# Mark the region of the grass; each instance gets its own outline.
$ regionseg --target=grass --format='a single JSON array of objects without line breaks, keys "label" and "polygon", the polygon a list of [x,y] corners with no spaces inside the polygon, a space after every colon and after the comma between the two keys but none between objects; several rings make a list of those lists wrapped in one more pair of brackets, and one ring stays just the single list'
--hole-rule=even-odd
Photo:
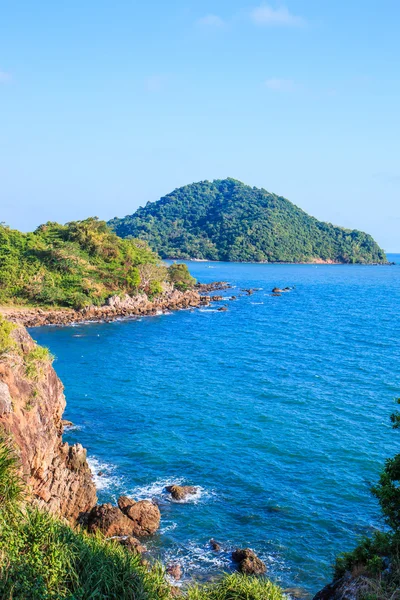
[{"label": "grass", "polygon": [[0,314],[0,357],[6,354],[10,351],[15,347],[15,341],[12,339],[11,334],[14,329],[16,329],[16,325],[8,321]]},{"label": "grass", "polygon": [[192,587],[187,593],[186,600],[284,600],[284,595],[281,589],[270,581],[266,579],[259,579],[255,577],[250,577],[237,573],[226,575],[221,581],[212,584]]},{"label": "grass", "polygon": [[42,379],[44,374],[45,368],[49,362],[52,363],[54,359],[53,355],[50,352],[46,347],[35,345],[35,347],[26,354],[24,358],[26,376],[32,381],[38,381]]}]

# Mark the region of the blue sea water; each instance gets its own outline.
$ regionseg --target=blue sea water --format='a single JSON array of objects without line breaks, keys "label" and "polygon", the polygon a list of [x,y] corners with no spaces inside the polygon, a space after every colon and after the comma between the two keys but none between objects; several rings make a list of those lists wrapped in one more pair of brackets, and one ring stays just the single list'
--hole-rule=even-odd
[{"label": "blue sea water", "polygon": [[[32,329],[33,336],[57,356],[55,367],[64,384],[68,404],[65,416],[77,426],[64,435],[70,443],[80,441],[86,448],[97,478],[100,501],[114,501],[121,492],[138,498],[157,498],[162,514],[161,532],[147,543],[152,554],[166,561],[180,560],[187,576],[205,577],[230,568],[229,551],[236,546],[252,546],[267,563],[270,576],[285,586],[300,586],[313,593],[328,581],[336,553],[352,548],[358,537],[381,525],[378,508],[368,489],[376,481],[384,460],[399,450],[399,435],[390,428],[389,416],[400,393],[400,255],[389,257],[399,264],[391,267],[369,266],[279,265],[212,263],[189,263],[193,275],[203,282],[226,280],[235,287],[226,295],[236,294],[239,299],[227,302],[228,312],[216,312],[216,306],[153,317],[111,323]],[[186,503],[171,502],[163,488],[174,481],[200,486],[199,494]],[[273,286],[295,286],[294,290],[279,297],[270,296]],[[220,555],[211,552],[209,538],[215,537],[225,549]],[[259,288],[252,296],[242,295],[241,288]]]}]

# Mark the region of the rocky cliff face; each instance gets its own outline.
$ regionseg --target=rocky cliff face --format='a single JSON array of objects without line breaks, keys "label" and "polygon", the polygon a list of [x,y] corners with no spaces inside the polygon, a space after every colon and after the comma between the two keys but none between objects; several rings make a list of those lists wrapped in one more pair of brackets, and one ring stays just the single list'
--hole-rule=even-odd
[{"label": "rocky cliff face", "polygon": [[38,348],[24,327],[17,327],[11,334],[11,347],[0,356],[0,430],[10,437],[20,457],[24,477],[27,481],[31,496],[31,501],[39,507],[73,521],[77,519],[81,513],[86,513],[97,503],[96,490],[86,458],[86,450],[79,444],[70,446],[62,440],[62,415],[66,404],[62,384],[51,365],[51,360],[42,349]]}]

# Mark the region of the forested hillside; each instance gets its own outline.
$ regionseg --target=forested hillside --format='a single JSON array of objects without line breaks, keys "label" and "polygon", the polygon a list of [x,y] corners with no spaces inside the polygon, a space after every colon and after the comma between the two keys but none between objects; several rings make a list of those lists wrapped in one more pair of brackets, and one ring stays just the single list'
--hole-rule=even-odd
[{"label": "forested hillside", "polygon": [[169,274],[166,267],[162,265],[158,256],[149,247],[145,241],[134,239],[122,239],[109,229],[106,223],[95,218],[90,218],[83,221],[72,222],[65,225],[50,222],[42,225],[33,233],[23,233],[0,225],[0,304],[14,303],[81,308],[90,305],[101,305],[110,294],[119,292],[133,294],[142,291],[151,296],[160,293],[163,281],[168,280]]},{"label": "forested hillside", "polygon": [[109,224],[119,236],[140,238],[147,241],[152,249],[165,258],[190,258],[229,261],[305,262],[319,261],[349,263],[386,263],[386,255],[370,235],[356,230],[349,230],[319,221],[309,215],[286,199],[261,189],[253,188],[233,179],[206,181],[191,184],[178,189],[157,201],[137,210],[134,214],[121,219],[115,218]]}]

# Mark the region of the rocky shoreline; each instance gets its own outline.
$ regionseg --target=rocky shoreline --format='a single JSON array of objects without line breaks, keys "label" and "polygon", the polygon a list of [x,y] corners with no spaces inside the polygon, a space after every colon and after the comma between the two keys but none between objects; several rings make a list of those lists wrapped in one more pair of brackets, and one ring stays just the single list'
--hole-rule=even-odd
[{"label": "rocky shoreline", "polygon": [[74,323],[107,321],[108,322],[120,318],[147,316],[153,316],[167,312],[203,306],[207,306],[217,298],[209,295],[212,291],[228,289],[230,284],[223,282],[214,282],[209,284],[197,284],[194,289],[180,291],[170,286],[165,286],[164,292],[158,296],[151,299],[145,294],[130,296],[126,294],[122,296],[117,295],[111,296],[103,306],[92,306],[79,310],[64,308],[18,307],[0,307],[0,313],[9,321],[20,324],[26,327],[35,327],[49,325],[66,325]]}]

